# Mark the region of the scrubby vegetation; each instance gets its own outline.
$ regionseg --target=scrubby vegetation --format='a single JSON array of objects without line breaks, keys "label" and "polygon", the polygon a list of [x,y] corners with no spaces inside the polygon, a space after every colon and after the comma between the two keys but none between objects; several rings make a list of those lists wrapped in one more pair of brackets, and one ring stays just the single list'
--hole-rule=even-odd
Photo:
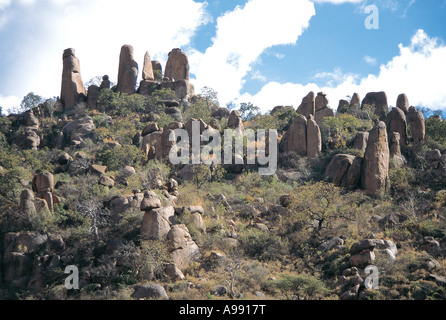
[{"label": "scrubby vegetation", "polygon": [[[315,162],[295,154],[283,154],[277,174],[270,176],[260,176],[255,167],[244,166],[240,171],[226,166],[209,167],[204,165],[192,167],[190,180],[181,176],[181,166],[173,166],[167,161],[148,159],[134,138],[151,121],[163,127],[174,121],[163,110],[162,100],[175,98],[171,91],[163,89],[149,96],[120,94],[106,88],[100,92],[97,110],[84,109],[85,114],[93,118],[96,129],[78,145],[69,145],[62,150],[52,148],[53,138],[61,129],[57,117],[61,111],[39,117],[40,123],[45,125],[48,142],[36,150],[22,150],[11,142],[17,129],[10,117],[0,116],[0,240],[10,233],[36,232],[60,236],[62,242],[53,241],[44,248],[33,249],[32,256],[43,265],[55,264],[50,272],[44,273],[32,285],[22,288],[8,284],[6,273],[2,273],[0,297],[10,299],[131,299],[133,285],[149,281],[163,284],[170,299],[339,299],[343,292],[343,285],[339,280],[352,265],[349,259],[352,245],[365,239],[385,239],[394,242],[399,250],[395,260],[390,263],[383,252],[376,252],[374,263],[380,269],[379,290],[362,290],[361,299],[445,299],[446,171],[425,166],[424,153],[434,148],[446,153],[446,121],[435,118],[426,119],[426,141],[420,154],[407,150],[409,165],[391,169],[386,195],[374,198],[367,197],[362,190],[348,191],[327,181],[324,175],[325,169],[335,154],[344,153],[362,156],[361,152],[351,147],[357,132],[370,130],[374,119],[367,110],[356,110],[324,119],[321,125],[323,148]],[[119,196],[132,197],[150,189],[154,190],[166,205],[174,203],[175,208],[186,208],[177,218],[179,223],[186,225],[193,240],[200,247],[200,256],[184,270],[185,279],[173,281],[165,272],[165,265],[172,262],[165,241],[142,239],[140,230],[145,213],[133,206],[118,219],[113,216],[111,202]],[[32,177],[39,172],[54,173],[54,194],[60,198],[53,210],[39,208],[29,216],[19,209],[22,190],[32,189]],[[242,109],[246,128],[277,129],[282,135],[288,128],[297,113],[293,109],[271,114],[261,114],[251,104],[244,104]],[[180,104],[184,122],[193,118],[218,124],[220,130],[225,128],[228,120],[212,118],[212,111],[218,108],[212,90],[208,89],[185,108]],[[64,288],[64,267],[68,264],[76,265],[81,271],[81,289],[69,291]],[[113,186],[98,184],[98,177],[87,171],[91,164],[107,166],[106,176],[114,179]],[[205,231],[198,227],[188,206],[202,206]],[[163,196],[169,178],[178,179],[179,185],[174,199]],[[63,167],[58,158],[66,152],[72,159],[68,167]],[[343,240],[338,245],[328,248],[326,243],[334,238]],[[215,289],[225,285],[228,293],[222,294]],[[22,249],[21,254],[31,256],[30,249]],[[128,175],[125,166],[134,168],[135,172]],[[5,252],[6,242],[2,240],[1,252]]]}]

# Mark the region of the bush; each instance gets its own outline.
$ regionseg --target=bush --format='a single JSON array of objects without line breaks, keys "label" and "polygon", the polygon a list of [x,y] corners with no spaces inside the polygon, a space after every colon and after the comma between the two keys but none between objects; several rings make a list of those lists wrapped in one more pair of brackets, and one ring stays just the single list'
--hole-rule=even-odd
[{"label": "bush", "polygon": [[141,164],[145,157],[142,151],[133,145],[126,145],[124,146],[119,146],[112,148],[105,146],[101,148],[98,152],[96,156],[97,161],[106,166],[108,171],[116,171],[126,166],[137,166]]},{"label": "bush", "polygon": [[324,283],[320,280],[312,276],[308,275],[284,275],[279,279],[271,281],[268,286],[270,290],[277,290],[281,292],[288,300],[293,298],[298,300],[302,299],[309,300],[319,300],[324,298],[328,296],[329,292]]},{"label": "bush", "polygon": [[324,118],[320,126],[322,141],[322,145],[330,149],[336,149],[347,146],[353,139],[358,131],[369,131],[372,127],[372,122],[369,120],[361,120],[354,116],[349,114],[339,114],[332,117],[328,117]]}]

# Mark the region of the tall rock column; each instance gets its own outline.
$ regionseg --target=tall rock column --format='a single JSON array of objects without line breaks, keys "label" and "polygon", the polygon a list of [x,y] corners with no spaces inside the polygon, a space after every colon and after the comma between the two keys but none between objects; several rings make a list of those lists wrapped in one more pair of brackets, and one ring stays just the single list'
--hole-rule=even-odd
[{"label": "tall rock column", "polygon": [[291,152],[295,152],[301,156],[307,156],[307,119],[302,115],[298,114],[294,119],[293,123],[291,124],[289,128],[284,135],[280,142],[280,146],[279,147],[281,152],[287,153]]},{"label": "tall rock column", "polygon": [[315,114],[315,96],[314,92],[310,91],[302,100],[302,101],[301,105],[297,108],[297,113],[298,113],[306,117],[308,117],[310,114],[314,116]]},{"label": "tall rock column", "polygon": [[362,183],[367,195],[374,196],[381,194],[385,191],[388,174],[390,154],[386,124],[380,120],[370,132],[366,150],[364,155],[363,170]]},{"label": "tall rock column", "polygon": [[321,152],[322,148],[322,142],[320,129],[317,123],[312,115],[311,114],[308,118],[307,123],[307,156],[311,158],[314,158]]},{"label": "tall rock column", "polygon": [[66,110],[70,110],[80,102],[85,99],[87,95],[82,79],[80,71],[80,64],[78,59],[75,55],[75,49],[70,48],[63,51],[63,68],[62,77],[61,94],[60,98]]},{"label": "tall rock column", "polygon": [[189,74],[189,67],[188,58],[186,54],[179,48],[175,48],[170,52],[168,56],[168,60],[166,64],[164,76],[170,79],[175,81],[182,80],[189,80],[190,75]]},{"label": "tall rock column", "polygon": [[415,107],[411,107],[409,108],[408,119],[411,127],[413,144],[415,151],[420,152],[423,143],[425,138],[425,123],[423,113],[418,111]]},{"label": "tall rock column", "polygon": [[130,94],[134,94],[135,90],[138,73],[138,63],[134,60],[133,51],[133,47],[130,45],[125,45],[121,48],[119,64],[118,77],[117,90],[122,93]]}]

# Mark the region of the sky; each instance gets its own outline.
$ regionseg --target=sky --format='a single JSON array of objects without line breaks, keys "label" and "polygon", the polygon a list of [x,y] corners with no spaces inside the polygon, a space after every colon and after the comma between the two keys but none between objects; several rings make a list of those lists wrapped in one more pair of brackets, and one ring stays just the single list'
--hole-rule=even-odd
[{"label": "sky", "polygon": [[65,48],[74,48],[80,61],[81,73],[84,83],[97,76],[109,75],[111,81],[117,82],[120,47],[125,44],[131,44],[140,69],[138,81],[140,81],[145,51],[165,66],[169,52],[174,48],[180,48],[188,55],[192,82],[198,94],[204,86],[215,89],[221,106],[251,102],[265,113],[279,105],[290,105],[297,108],[309,91],[326,93],[330,107],[336,110],[340,99],[347,99],[356,92],[363,98],[367,92],[386,91],[390,107],[395,105],[399,93],[407,93],[410,105],[426,107],[435,110],[446,109],[446,0],[196,0],[0,0],[0,105],[5,115],[13,106],[18,106],[25,95],[31,91],[45,98],[60,96],[62,69],[62,54]]}]

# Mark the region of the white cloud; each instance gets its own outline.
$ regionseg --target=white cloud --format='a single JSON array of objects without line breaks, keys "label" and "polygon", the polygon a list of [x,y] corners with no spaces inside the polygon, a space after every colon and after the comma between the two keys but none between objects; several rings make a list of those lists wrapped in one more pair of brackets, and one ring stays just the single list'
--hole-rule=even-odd
[{"label": "white cloud", "polygon": [[336,4],[351,3],[359,3],[365,1],[363,0],[310,0],[316,3],[329,3]]},{"label": "white cloud", "polygon": [[365,56],[364,56],[363,60],[368,64],[373,66],[377,64],[377,59],[367,55]]},{"label": "white cloud", "polygon": [[[38,1],[22,0],[6,8],[11,16],[0,31],[0,42],[11,44],[7,51],[0,52],[0,64],[9,58],[13,65],[8,67],[11,71],[0,79],[0,95],[22,97],[31,91],[45,97],[60,96],[60,84],[62,72],[62,53],[65,48],[74,48],[80,61],[81,73],[84,83],[95,76],[108,74],[111,80],[116,82],[121,45],[128,44],[134,46],[135,56],[141,72],[145,50],[149,51],[152,59],[160,60],[164,67],[169,51],[175,47],[186,48],[198,27],[207,21],[208,16],[204,11],[206,4],[196,2],[192,0],[132,0],[120,1],[98,0],[55,0],[47,1],[44,7]],[[0,6],[9,4],[8,0],[0,0]],[[2,108],[8,107],[4,103]]]},{"label": "white cloud", "polygon": [[380,66],[380,72],[376,75],[371,74],[361,79],[354,75],[344,75],[338,68],[331,72],[319,73],[317,78],[327,80],[327,85],[319,86],[313,83],[301,84],[271,82],[267,84],[257,93],[253,95],[246,94],[240,97],[239,101],[251,101],[265,112],[277,105],[291,105],[298,106],[305,95],[310,91],[318,92],[322,91],[326,93],[332,108],[336,109],[340,99],[344,99],[348,95],[352,95],[355,91],[363,98],[367,92],[378,91],[385,91],[390,105],[395,106],[397,97],[401,93],[407,93],[410,105],[428,107],[434,109],[444,109],[446,105],[446,80],[444,76],[446,72],[446,45],[438,39],[430,37],[422,30],[418,30],[411,39],[411,43],[407,46],[399,45],[400,53],[387,63]]},{"label": "white cloud", "polygon": [[313,3],[307,0],[277,0],[273,2],[269,0],[251,0],[243,7],[238,6],[232,11],[226,13],[217,19],[217,28],[216,35],[213,39],[213,44],[204,53],[190,50],[189,54],[191,69],[195,76],[194,83],[197,88],[207,86],[216,90],[219,94],[220,103],[224,105],[238,97],[245,81],[246,77],[252,69],[253,64],[257,62],[261,54],[268,48],[278,45],[286,45],[295,44],[298,38],[307,27],[312,16],[316,14]]}]

